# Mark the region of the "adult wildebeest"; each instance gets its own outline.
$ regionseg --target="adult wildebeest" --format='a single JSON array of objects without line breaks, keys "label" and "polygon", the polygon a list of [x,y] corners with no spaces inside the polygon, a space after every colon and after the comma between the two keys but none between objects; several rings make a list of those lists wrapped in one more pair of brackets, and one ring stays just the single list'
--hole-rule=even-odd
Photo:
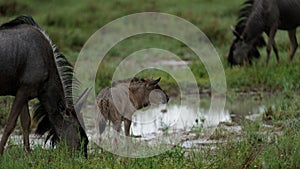
[{"label": "adult wildebeest", "polygon": [[160,78],[155,80],[153,79],[142,79],[135,78],[118,81],[113,83],[112,86],[104,89],[98,94],[97,99],[97,105],[99,110],[96,122],[98,124],[99,134],[103,133],[106,126],[106,121],[112,121],[114,130],[119,133],[121,129],[121,124],[124,120],[125,135],[129,137],[130,128],[131,124],[132,116],[136,110],[140,109],[147,106],[151,103],[156,102],[167,103],[169,99],[168,96],[161,88],[158,84]]},{"label": "adult wildebeest", "polygon": [[296,37],[296,29],[300,24],[300,0],[248,0],[245,3],[245,7],[241,10],[240,19],[237,25],[233,31],[235,39],[230,49],[228,60],[231,65],[240,65],[247,61],[251,62],[253,56],[259,56],[257,48],[263,42],[262,37],[262,33],[264,32],[268,35],[267,50],[267,55],[266,64],[268,64],[271,50],[273,47],[278,63],[279,61],[279,56],[275,41],[274,39],[277,29],[287,30],[291,44],[289,57],[292,61],[298,45]]},{"label": "adult wildebeest", "polygon": [[88,139],[83,127],[80,123],[75,110],[79,111],[82,104],[88,92],[84,92],[78,99],[76,105],[73,104],[72,95],[72,87],[73,72],[73,68],[70,63],[66,60],[65,56],[59,52],[48,36],[36,22],[30,16],[21,16],[13,20],[0,26],[0,96],[11,95],[15,97],[3,135],[1,139],[0,148],[0,154],[3,154],[4,148],[8,138],[15,128],[19,114],[21,118],[21,125],[23,132],[23,138],[25,150],[30,151],[29,140],[29,132],[31,120],[28,108],[28,101],[34,98],[38,98],[39,103],[34,114],[34,118],[37,122],[36,134],[42,135],[48,132],[47,140],[50,139],[53,145],[59,141],[65,142],[70,147],[82,150],[87,156],[87,149]]}]

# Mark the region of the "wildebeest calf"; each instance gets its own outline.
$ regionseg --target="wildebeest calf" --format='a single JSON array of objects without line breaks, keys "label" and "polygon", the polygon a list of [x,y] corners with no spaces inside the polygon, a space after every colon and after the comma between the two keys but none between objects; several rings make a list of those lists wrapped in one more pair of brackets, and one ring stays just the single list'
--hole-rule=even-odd
[{"label": "wildebeest calf", "polygon": [[134,78],[118,81],[113,83],[111,87],[106,88],[101,91],[97,97],[97,105],[99,110],[96,123],[98,124],[99,134],[103,133],[106,126],[106,123],[108,120],[112,122],[114,130],[119,133],[121,129],[121,124],[124,120],[125,134],[127,136],[129,136],[130,128],[133,114],[137,110],[147,106],[151,103],[156,102],[167,103],[169,99],[166,93],[162,90],[158,84],[161,78],[155,79],[142,79]]}]

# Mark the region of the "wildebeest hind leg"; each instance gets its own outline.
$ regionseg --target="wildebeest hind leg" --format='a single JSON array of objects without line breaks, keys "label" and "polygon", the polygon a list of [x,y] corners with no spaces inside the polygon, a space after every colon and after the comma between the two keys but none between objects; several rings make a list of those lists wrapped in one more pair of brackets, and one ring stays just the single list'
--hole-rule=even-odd
[{"label": "wildebeest hind leg", "polygon": [[298,46],[298,44],[296,36],[296,29],[292,29],[294,30],[289,30],[288,33],[291,44],[290,45],[290,52],[289,57],[290,61],[292,61]]},{"label": "wildebeest hind leg", "polygon": [[21,124],[23,132],[23,139],[24,147],[25,151],[29,152],[30,150],[29,138],[29,134],[30,128],[31,120],[28,108],[28,103],[25,103],[25,107],[24,105],[23,110],[21,113]]},{"label": "wildebeest hind leg", "polygon": [[0,146],[0,155],[2,155],[4,150],[5,145],[8,139],[8,138],[13,131],[16,125],[17,119],[21,112],[24,106],[27,101],[23,92],[19,91],[18,91],[16,95],[10,112],[8,120],[6,124],[6,126],[3,135],[1,139]]}]

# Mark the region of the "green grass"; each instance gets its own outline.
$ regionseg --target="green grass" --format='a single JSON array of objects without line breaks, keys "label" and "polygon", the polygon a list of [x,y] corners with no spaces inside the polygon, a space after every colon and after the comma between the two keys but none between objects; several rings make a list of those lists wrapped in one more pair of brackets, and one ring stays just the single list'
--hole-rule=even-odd
[{"label": "green grass", "polygon": [[[0,158],[1,168],[241,168],[245,167],[254,168],[300,168],[300,162],[298,158],[300,154],[300,146],[298,142],[300,138],[300,130],[299,132],[300,123],[299,119],[300,113],[297,113],[297,120],[293,119],[289,116],[285,116],[285,112],[290,111],[284,104],[279,108],[274,110],[274,114],[284,112],[280,118],[291,119],[274,128],[270,128],[266,127],[260,122],[245,121],[242,125],[242,132],[238,138],[228,134],[221,137],[225,142],[207,146],[206,148],[192,149],[185,149],[179,145],[175,146],[170,150],[162,154],[153,157],[145,158],[130,158],[122,157],[94,148],[88,155],[87,160],[78,154],[70,155],[69,151],[63,148],[45,150],[40,147],[35,146],[31,154],[26,154],[20,145],[14,146],[9,146],[2,157]],[[281,119],[277,118],[273,118],[271,123],[278,123]]]},{"label": "green grass", "polygon": [[[188,150],[178,145],[169,151],[154,157],[138,159],[120,157],[112,154],[95,149],[89,153],[88,160],[77,155],[71,156],[63,149],[53,149],[45,150],[40,147],[34,147],[32,154],[28,155],[22,149],[22,145],[12,146],[6,149],[4,154],[0,159],[1,168],[241,168],[245,167],[254,168],[300,168],[300,148],[299,144],[300,136],[299,110],[300,68],[299,50],[296,54],[293,62],[288,62],[286,58],[289,44],[287,33],[283,31],[277,31],[276,40],[281,58],[281,63],[277,64],[273,53],[268,67],[265,66],[265,48],[261,49],[262,58],[254,62],[252,66],[237,67],[231,68],[227,63],[226,57],[232,40],[232,34],[229,27],[236,23],[237,12],[242,2],[238,0],[223,1],[211,0],[170,1],[166,0],[156,1],[152,0],[146,1],[116,0],[112,1],[96,0],[52,0],[48,2],[36,0],[14,0],[10,1],[0,0],[0,23],[4,23],[22,14],[32,15],[37,22],[46,30],[50,37],[71,62],[74,63],[83,45],[93,33],[106,24],[118,18],[132,13],[149,11],[169,13],[184,18],[198,27],[205,33],[215,47],[222,61],[226,76],[228,93],[227,97],[232,103],[240,98],[238,93],[253,91],[260,93],[266,92],[279,95],[281,100],[265,112],[258,122],[242,121],[242,132],[239,136],[231,135],[220,128],[214,133],[213,138],[225,139],[226,143],[222,143],[203,148]],[[189,48],[177,40],[162,36],[149,34],[131,37],[119,43],[108,52],[100,66],[97,74],[96,87],[97,92],[110,85],[114,70],[121,60],[135,51],[147,48],[159,48],[167,50],[190,62],[190,67],[195,76],[200,91],[210,88],[209,77],[203,65]],[[167,73],[156,70],[139,72],[138,77],[162,77],[161,86],[172,96],[178,96],[178,87],[175,80]],[[13,99],[0,97],[0,126],[5,123]],[[271,124],[273,128],[267,128],[262,124]],[[198,129],[198,136],[203,129]]]},{"label": "green grass", "polygon": [[[230,30],[230,26],[236,23],[237,12],[241,5],[241,2],[237,0],[231,0],[230,2],[212,1],[189,1],[188,3],[172,1],[147,1],[142,3],[137,1],[120,0],[111,2],[91,0],[83,1],[79,0],[75,2],[68,0],[63,2],[54,0],[50,3],[46,3],[35,0],[25,1],[19,0],[15,0],[11,2],[1,2],[12,9],[7,12],[6,16],[0,18],[0,22],[5,22],[21,14],[31,14],[35,19],[47,32],[51,38],[70,61],[74,63],[81,48],[91,35],[100,28],[106,24],[120,17],[137,12],[152,11],[163,12],[173,14],[189,21],[201,29],[208,37],[216,48],[220,56],[225,68],[227,81],[229,89],[243,88],[255,88],[257,87],[274,89],[286,87],[285,80],[294,87],[299,88],[293,81],[298,81],[296,71],[291,71],[298,68],[297,63],[285,63],[288,47],[288,38],[286,32],[280,31],[277,33],[276,40],[281,55],[281,59],[284,64],[276,65],[274,56],[272,53],[271,64],[267,70],[263,65],[265,59],[260,59],[257,64],[251,67],[230,69],[226,62],[226,58],[232,39],[232,34]],[[133,52],[142,49],[153,47],[169,50],[185,60],[191,60],[192,64],[190,66],[200,87],[209,88],[210,86],[207,73],[193,52],[187,47],[180,42],[173,39],[157,35],[139,35],[127,39],[121,42],[112,48],[106,56],[104,62],[105,66],[98,69],[100,73],[97,77],[97,81],[98,91],[109,84],[115,68],[121,60]],[[266,49],[262,49],[263,57]],[[130,8],[126,7],[129,3]],[[167,81],[166,84],[171,84]],[[271,69],[276,71],[269,71]]]}]

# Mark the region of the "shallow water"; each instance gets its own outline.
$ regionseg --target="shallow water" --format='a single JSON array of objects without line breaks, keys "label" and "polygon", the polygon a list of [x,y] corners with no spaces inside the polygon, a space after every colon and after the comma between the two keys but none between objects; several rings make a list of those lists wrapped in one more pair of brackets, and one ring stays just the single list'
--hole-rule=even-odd
[{"label": "shallow water", "polygon": [[[253,120],[260,117],[267,107],[274,106],[276,98],[274,98],[267,96],[262,99],[258,100],[251,97],[244,97],[244,96],[234,101],[227,100],[226,106],[224,110],[220,112],[209,112],[210,102],[210,97],[201,98],[201,102],[199,106],[181,105],[174,103],[166,105],[153,106],[149,108],[139,110],[132,116],[131,135],[135,137],[140,137],[144,140],[149,140],[164,133],[185,132],[191,132],[194,128],[200,128],[213,130],[222,122],[236,123],[237,126],[242,119],[248,119]],[[84,111],[88,113],[84,117],[87,128],[88,135],[90,136],[91,140],[96,140],[98,136],[97,136],[95,128],[95,107],[91,105]],[[112,126],[108,125],[105,132],[112,132]],[[125,131],[121,131],[121,135],[123,135]]]},{"label": "shallow water", "polygon": [[[233,130],[240,131],[241,129],[238,124],[239,120],[244,118],[252,120],[252,119],[259,118],[265,109],[276,104],[277,97],[272,97],[266,96],[261,99],[253,99],[253,97],[244,96],[233,100],[227,100],[225,109],[221,112],[209,112],[210,101],[210,97],[202,97],[199,106],[183,105],[179,105],[171,101],[171,103],[167,105],[154,106],[137,111],[133,116],[131,130],[132,139],[140,141],[146,141],[147,143],[154,144],[157,138],[161,139],[172,140],[168,143],[173,144],[180,142],[182,146],[189,148],[195,145],[212,144],[217,141],[209,139],[209,135],[198,138],[195,137],[195,133],[193,133],[193,129],[201,128],[212,133],[217,126],[222,122],[236,122],[237,124],[229,130]],[[85,123],[85,127],[89,138],[91,142],[97,142],[98,138],[97,132],[95,129],[96,109],[94,105],[86,105],[83,111],[83,115]],[[13,132],[19,134],[15,134],[10,137],[10,143],[22,143],[22,138],[20,134],[22,132]],[[44,145],[44,139],[40,139],[32,134],[31,135],[31,144]],[[104,134],[113,132],[112,126],[108,124]],[[124,135],[124,131],[121,131],[120,135]],[[165,137],[167,132],[168,137]],[[191,138],[195,138],[197,139],[189,139]],[[0,132],[2,133],[3,129]]]},{"label": "shallow water", "polygon": [[[148,135],[161,133],[166,130],[173,132],[184,130],[189,130],[193,127],[200,127],[200,125],[206,127],[217,126],[221,122],[230,122],[231,120],[228,109],[222,112],[214,112],[209,114],[207,109],[195,109],[191,108],[186,105],[178,106],[180,105],[172,105],[168,106],[160,105],[160,106],[141,111],[136,112],[133,117],[133,124],[131,130],[133,135],[140,135],[143,137],[147,137]],[[167,112],[162,112],[162,110],[165,111]]]}]

